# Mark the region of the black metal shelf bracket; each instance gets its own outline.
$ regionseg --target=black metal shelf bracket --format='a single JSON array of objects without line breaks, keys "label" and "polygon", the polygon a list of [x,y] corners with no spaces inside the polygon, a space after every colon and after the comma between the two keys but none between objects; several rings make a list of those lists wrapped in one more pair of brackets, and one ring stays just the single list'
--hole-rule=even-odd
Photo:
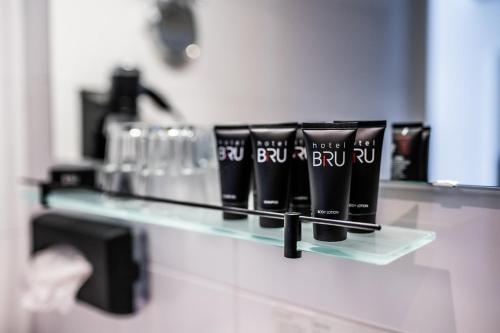
[{"label": "black metal shelf bracket", "polygon": [[40,204],[45,208],[49,208],[48,202],[47,198],[50,193],[52,189],[52,187],[50,183],[40,183],[39,186],[40,192],[40,196],[39,201],[40,199]]},{"label": "black metal shelf bracket", "polygon": [[298,243],[301,239],[302,233],[302,227],[300,219],[300,213],[288,212],[284,216],[284,256],[287,258],[291,258],[293,259],[301,257],[302,251],[298,249]]}]

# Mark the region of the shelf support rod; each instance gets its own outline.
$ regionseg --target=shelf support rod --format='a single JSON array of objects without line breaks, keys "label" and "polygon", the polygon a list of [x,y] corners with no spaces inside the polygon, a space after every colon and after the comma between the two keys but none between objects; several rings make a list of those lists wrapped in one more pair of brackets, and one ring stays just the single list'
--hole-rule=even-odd
[{"label": "shelf support rod", "polygon": [[302,251],[298,249],[298,243],[301,239],[301,229],[300,213],[288,212],[284,214],[284,256],[287,258],[293,258],[291,259],[301,258]]}]

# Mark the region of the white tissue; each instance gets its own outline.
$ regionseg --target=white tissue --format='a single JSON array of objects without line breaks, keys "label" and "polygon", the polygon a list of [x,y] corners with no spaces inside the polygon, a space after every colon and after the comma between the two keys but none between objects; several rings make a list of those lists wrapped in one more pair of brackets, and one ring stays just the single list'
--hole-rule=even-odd
[{"label": "white tissue", "polygon": [[63,245],[56,245],[35,253],[29,263],[26,273],[26,283],[27,287],[22,299],[23,306],[27,309],[36,312],[44,312],[57,311],[61,313],[67,313],[75,303],[77,293],[81,287],[90,276],[92,272],[92,266],[80,252],[71,246]]}]

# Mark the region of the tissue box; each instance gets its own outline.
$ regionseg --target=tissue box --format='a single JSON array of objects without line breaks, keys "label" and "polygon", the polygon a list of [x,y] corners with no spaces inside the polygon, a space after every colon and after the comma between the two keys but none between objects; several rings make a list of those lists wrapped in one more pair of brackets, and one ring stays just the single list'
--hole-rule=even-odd
[{"label": "tissue box", "polygon": [[93,273],[78,292],[78,299],[108,312],[118,314],[127,314],[132,313],[136,310],[135,289],[134,283],[138,280],[139,271],[138,266],[134,260],[134,249],[133,234],[131,228],[125,225],[121,225],[112,220],[99,217],[81,214],[77,215],[55,212],[49,212],[38,216],[32,219],[32,249],[33,253],[56,244],[64,244],[72,246],[79,250],[91,264],[93,268]]}]

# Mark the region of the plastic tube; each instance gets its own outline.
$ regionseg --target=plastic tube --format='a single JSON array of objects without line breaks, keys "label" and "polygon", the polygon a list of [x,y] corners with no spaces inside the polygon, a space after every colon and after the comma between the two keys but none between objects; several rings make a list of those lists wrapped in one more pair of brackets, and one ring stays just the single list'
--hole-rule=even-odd
[{"label": "plastic tube", "polygon": [[[219,166],[222,204],[226,206],[242,208],[248,208],[248,201],[250,186],[252,167],[250,133],[248,126],[215,126],[214,131],[216,138],[217,151]],[[246,215],[241,215],[224,212],[223,219],[245,219]]]},{"label": "plastic tube", "polygon": [[[257,209],[275,212],[284,213],[288,208],[292,153],[294,149],[294,141],[297,127],[297,123],[288,123],[286,124],[260,125],[250,126],[252,145],[254,160],[254,173],[256,182],[257,196]],[[263,227],[272,228],[283,227],[283,220],[275,219],[264,217],[260,217],[260,225]]]},{"label": "plastic tube", "polygon": [[[349,206],[349,215],[348,219],[351,221],[369,223],[376,223],[376,216],[378,196],[381,163],[383,142],[386,125],[386,121],[357,121],[358,128],[354,145],[352,164],[352,171]],[[368,233],[374,231],[355,229],[348,229],[349,232],[360,233]]]},{"label": "plastic tube", "polygon": [[[353,147],[356,134],[356,123],[342,123],[336,124],[318,123],[316,124],[303,124],[303,131],[306,145],[311,195],[311,208],[312,216],[321,218],[345,220],[348,218],[348,210],[351,176]],[[314,238],[321,241],[341,241],[347,238],[347,228],[314,224],[313,226]]]},{"label": "plastic tube", "polygon": [[292,156],[292,161],[291,190],[290,209],[291,211],[300,213],[302,215],[310,215],[310,193],[308,171],[306,150],[302,130],[298,128],[294,145],[295,145],[294,152]]},{"label": "plastic tube", "polygon": [[422,134],[423,127],[422,123],[396,123],[392,125],[393,147],[391,171],[391,179],[396,180],[411,180],[416,181],[420,180],[420,175]]}]

